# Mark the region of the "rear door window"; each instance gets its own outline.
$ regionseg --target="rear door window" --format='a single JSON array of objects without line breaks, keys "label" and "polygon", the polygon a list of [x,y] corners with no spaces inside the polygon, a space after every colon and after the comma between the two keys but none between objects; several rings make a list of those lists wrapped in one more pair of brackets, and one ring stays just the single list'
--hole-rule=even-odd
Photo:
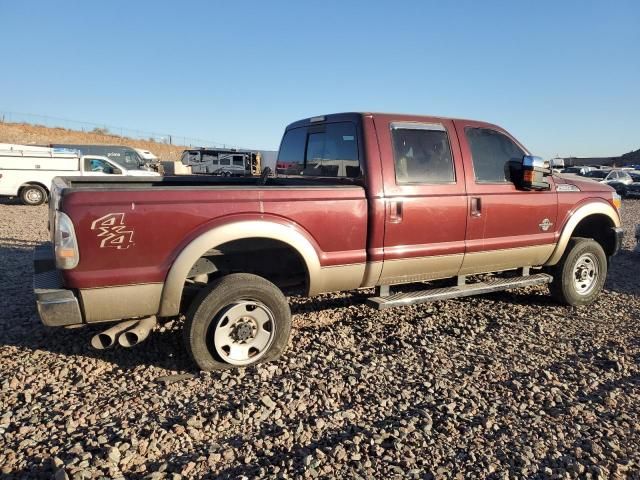
[{"label": "rear door window", "polygon": [[423,124],[400,123],[391,125],[393,144],[396,184],[432,184],[455,183],[455,174],[453,162],[448,136],[445,128],[439,124]]},{"label": "rear door window", "polygon": [[509,162],[520,162],[525,154],[523,150],[507,136],[495,130],[484,128],[473,128],[469,127],[465,129],[466,138],[471,151],[476,182],[481,183],[505,183],[510,182]]},{"label": "rear door window", "polygon": [[355,124],[348,122],[337,122],[290,129],[284,135],[280,149],[276,166],[278,174],[290,176],[325,177],[341,177],[356,178],[361,176],[361,172],[358,151],[357,134]]}]

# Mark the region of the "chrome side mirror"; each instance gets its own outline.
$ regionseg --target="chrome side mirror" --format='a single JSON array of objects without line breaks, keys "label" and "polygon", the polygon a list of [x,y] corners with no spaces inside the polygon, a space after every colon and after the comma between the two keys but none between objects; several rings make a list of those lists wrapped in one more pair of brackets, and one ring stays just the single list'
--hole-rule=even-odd
[{"label": "chrome side mirror", "polygon": [[522,160],[520,175],[520,188],[527,190],[550,190],[550,185],[548,181],[545,177],[551,175],[550,162],[546,161],[539,157],[525,155]]},{"label": "chrome side mirror", "polygon": [[522,164],[525,169],[539,169],[550,170],[550,162],[547,160],[545,160],[540,157],[528,155],[524,155],[522,160]]}]

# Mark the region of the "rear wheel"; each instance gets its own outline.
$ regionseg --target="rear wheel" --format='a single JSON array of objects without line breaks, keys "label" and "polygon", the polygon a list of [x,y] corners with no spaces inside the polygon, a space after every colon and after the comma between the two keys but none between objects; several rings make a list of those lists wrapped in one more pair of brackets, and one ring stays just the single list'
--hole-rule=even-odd
[{"label": "rear wheel", "polygon": [[46,190],[42,187],[38,185],[27,185],[20,190],[20,197],[23,204],[33,206],[40,205],[47,200],[47,195]]},{"label": "rear wheel", "polygon": [[263,278],[252,274],[230,274],[214,281],[208,286],[194,299],[188,312],[184,333],[185,342],[195,363],[203,370],[209,370],[245,366],[278,358],[286,348],[291,326],[291,316],[289,306],[282,292],[274,285]]},{"label": "rear wheel", "polygon": [[582,238],[571,239],[563,256],[559,263],[553,268],[552,273],[554,279],[550,286],[551,295],[561,303],[574,306],[587,305],[593,302],[602,290],[607,274],[607,259],[604,250],[595,240]]}]

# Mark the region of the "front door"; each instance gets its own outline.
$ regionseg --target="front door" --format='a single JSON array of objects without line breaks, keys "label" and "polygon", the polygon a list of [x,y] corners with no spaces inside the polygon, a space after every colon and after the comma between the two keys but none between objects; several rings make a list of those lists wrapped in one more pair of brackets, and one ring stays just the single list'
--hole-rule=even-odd
[{"label": "front door", "polygon": [[555,245],[555,233],[557,229],[557,196],[553,182],[549,191],[528,191],[518,190],[510,179],[509,162],[519,162],[526,153],[525,149],[503,130],[475,122],[455,120],[455,125],[464,159],[468,199],[467,214],[467,250],[460,274],[500,271],[525,266],[542,265],[551,255]]},{"label": "front door", "polygon": [[376,115],[375,120],[376,131],[380,139],[385,205],[384,260],[379,284],[394,284],[444,278],[457,275],[463,261],[465,250],[465,234],[467,219],[467,205],[462,157],[452,120],[421,118],[417,121],[397,120],[391,115]]}]

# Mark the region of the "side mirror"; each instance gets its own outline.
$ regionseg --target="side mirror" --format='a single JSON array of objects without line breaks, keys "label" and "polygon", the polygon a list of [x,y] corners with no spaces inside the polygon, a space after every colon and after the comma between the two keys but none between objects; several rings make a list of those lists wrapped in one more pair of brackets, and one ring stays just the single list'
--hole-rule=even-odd
[{"label": "side mirror", "polygon": [[539,157],[525,155],[513,174],[516,185],[523,190],[550,190],[550,185],[545,177],[552,174],[549,162]]},{"label": "side mirror", "polygon": [[535,156],[525,155],[522,160],[523,167],[528,168],[533,168],[545,170],[547,171],[547,175],[551,173],[550,168],[550,162],[539,157]]}]

